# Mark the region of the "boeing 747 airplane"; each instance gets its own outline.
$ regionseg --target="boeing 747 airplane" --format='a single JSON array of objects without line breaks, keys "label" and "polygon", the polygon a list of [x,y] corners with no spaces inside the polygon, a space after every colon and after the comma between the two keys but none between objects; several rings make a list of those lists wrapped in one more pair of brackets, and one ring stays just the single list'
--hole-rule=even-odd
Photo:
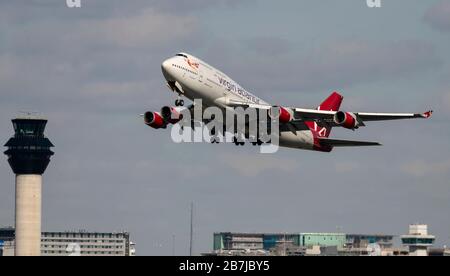
[{"label": "boeing 747 airplane", "polygon": [[[184,105],[183,97],[193,100],[201,98],[203,107],[217,107],[223,110],[232,109],[238,107],[270,110],[275,107],[247,91],[225,74],[200,59],[186,53],[180,53],[162,62],[162,72],[170,90],[179,95],[175,103],[175,107],[167,106],[163,107],[160,112],[145,112],[144,117],[145,124],[156,129],[166,128],[169,124],[177,124],[182,120],[181,111]],[[315,109],[297,108],[293,107],[277,106],[279,113],[279,146],[291,148],[329,152],[335,147],[376,146],[381,144],[374,142],[341,140],[329,138],[332,127],[341,127],[352,130],[365,126],[366,122],[403,119],[428,118],[432,116],[432,111],[421,113],[374,113],[341,111],[340,107],[344,97],[334,91],[326,100]],[[244,144],[235,140],[236,145]],[[193,105],[188,108],[193,110]]]}]

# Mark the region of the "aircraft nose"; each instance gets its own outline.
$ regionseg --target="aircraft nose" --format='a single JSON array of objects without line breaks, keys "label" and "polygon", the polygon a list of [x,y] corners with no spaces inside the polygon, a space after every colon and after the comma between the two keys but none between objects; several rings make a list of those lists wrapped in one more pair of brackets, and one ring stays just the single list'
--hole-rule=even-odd
[{"label": "aircraft nose", "polygon": [[170,60],[168,59],[169,60],[165,60],[162,64],[162,69],[167,72],[169,70],[170,64]]},{"label": "aircraft nose", "polygon": [[161,66],[163,74],[167,80],[170,80],[172,77],[171,70],[172,72],[172,63],[170,59],[168,59],[164,61]]},{"label": "aircraft nose", "polygon": [[165,60],[161,65],[161,68],[164,74],[170,74],[171,68],[172,63],[171,63],[170,59]]}]

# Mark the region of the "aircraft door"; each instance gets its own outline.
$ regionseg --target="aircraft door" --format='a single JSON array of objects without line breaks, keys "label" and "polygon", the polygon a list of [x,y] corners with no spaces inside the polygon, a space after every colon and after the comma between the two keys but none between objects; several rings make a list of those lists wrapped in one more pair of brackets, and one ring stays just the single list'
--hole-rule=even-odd
[{"label": "aircraft door", "polygon": [[204,79],[203,80],[204,76],[204,73],[202,69],[200,67],[198,70],[198,81],[201,83],[203,83]]}]

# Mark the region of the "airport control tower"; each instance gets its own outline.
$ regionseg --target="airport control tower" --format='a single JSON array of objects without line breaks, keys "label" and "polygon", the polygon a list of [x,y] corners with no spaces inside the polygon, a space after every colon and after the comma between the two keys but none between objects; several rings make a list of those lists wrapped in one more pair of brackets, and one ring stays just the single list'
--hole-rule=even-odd
[{"label": "airport control tower", "polygon": [[410,252],[409,256],[428,256],[428,249],[435,243],[436,237],[432,235],[429,235],[428,230],[428,225],[414,224],[409,227],[409,235],[402,235],[401,238],[403,245],[408,247]]},{"label": "airport control tower", "polygon": [[50,161],[50,157],[54,154],[50,149],[54,145],[43,134],[48,120],[40,118],[28,116],[11,120],[14,127],[15,135],[4,146],[9,148],[5,153],[8,157],[8,161],[13,171],[16,175],[15,221],[15,256],[40,256],[41,250],[41,214],[42,176],[46,169]]}]

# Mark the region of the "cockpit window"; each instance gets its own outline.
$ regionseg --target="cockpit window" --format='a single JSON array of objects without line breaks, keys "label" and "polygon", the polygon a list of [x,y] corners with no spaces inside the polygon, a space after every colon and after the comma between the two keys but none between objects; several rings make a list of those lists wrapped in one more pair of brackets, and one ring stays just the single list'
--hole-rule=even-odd
[{"label": "cockpit window", "polygon": [[185,57],[183,58],[188,58],[187,55],[183,54],[178,54],[175,56]]}]

